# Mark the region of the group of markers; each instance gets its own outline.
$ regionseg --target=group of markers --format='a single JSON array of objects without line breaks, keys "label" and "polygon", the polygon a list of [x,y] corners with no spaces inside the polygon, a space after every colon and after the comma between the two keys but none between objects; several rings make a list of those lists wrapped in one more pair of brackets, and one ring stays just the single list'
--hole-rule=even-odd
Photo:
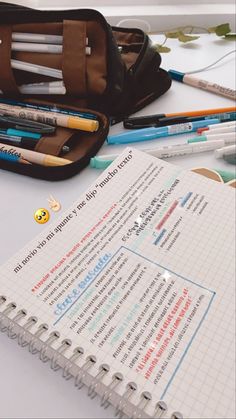
[{"label": "group of markers", "polygon": [[[94,114],[86,113],[82,113],[77,111],[24,102],[18,102],[13,100],[1,99],[0,100],[0,159],[10,161],[14,163],[33,164],[31,163],[47,166],[61,166],[71,164],[72,161],[63,157],[59,157],[34,151],[38,141],[44,136],[49,136],[54,134],[57,126],[73,129],[91,132],[97,131],[99,127],[99,123]],[[70,147],[66,144],[61,151],[63,155],[70,151]]]},{"label": "group of markers", "polygon": [[[229,163],[236,164],[236,107],[231,108],[206,110],[167,115],[156,115],[144,117],[129,118],[123,122],[125,127],[131,129],[134,127],[147,127],[124,132],[107,138],[108,144],[119,144],[132,143],[150,140],[193,132],[197,132],[198,135],[190,139],[185,143],[164,146],[151,149],[142,150],[156,157],[164,159],[179,156],[184,156],[213,150],[216,158],[223,158]],[[91,167],[102,169],[106,168],[118,155],[105,155],[92,158],[90,163]],[[163,125],[168,122],[168,125]]]},{"label": "group of markers", "polygon": [[[62,79],[63,79],[62,70],[39,65],[14,59],[11,59],[11,66],[14,70],[18,70],[48,76],[59,80],[55,81],[36,83],[29,83],[18,86],[20,93],[25,94],[66,94],[66,89]],[[53,35],[30,33],[13,32],[12,39],[11,50],[17,52],[29,52],[57,54],[62,54],[63,45],[63,36],[59,35]],[[86,38],[85,55],[91,55],[91,47],[88,46],[88,38]]]},{"label": "group of markers", "polygon": [[[236,156],[236,141],[235,137],[236,125],[236,106],[222,109],[212,109],[166,115],[164,114],[145,117],[128,118],[124,123],[124,127],[130,129],[119,134],[107,137],[107,144],[122,144],[138,142],[192,132],[197,132],[197,136],[188,140],[185,144],[176,144],[145,150],[148,153],[160,158],[167,158],[214,150],[216,158],[223,157],[227,162],[235,164]],[[56,126],[59,126],[92,132],[97,131],[99,127],[99,123],[95,115],[66,109],[5,99],[0,98],[0,159],[10,161],[14,163],[33,164],[31,163],[47,166],[59,166],[71,164],[71,160],[61,157],[44,154],[33,150],[42,136],[54,133]],[[117,156],[115,155],[107,155],[103,156],[97,156],[91,159],[91,167],[100,168],[106,168]],[[66,144],[62,149],[63,155],[71,150]],[[136,129],[132,128],[143,127]]]}]

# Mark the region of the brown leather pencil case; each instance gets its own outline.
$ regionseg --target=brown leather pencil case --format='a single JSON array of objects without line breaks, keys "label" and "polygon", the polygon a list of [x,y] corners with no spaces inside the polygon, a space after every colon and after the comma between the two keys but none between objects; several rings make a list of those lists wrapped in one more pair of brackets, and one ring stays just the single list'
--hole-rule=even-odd
[{"label": "brown leather pencil case", "polygon": [[[149,37],[138,29],[112,28],[98,11],[89,9],[49,11],[40,11],[6,3],[0,3],[0,55],[1,59],[0,70],[0,114],[1,112],[1,101],[11,103],[33,102],[38,105],[43,104],[61,111],[65,114],[66,110],[89,114],[91,118],[98,120],[98,129],[94,132],[57,127],[54,134],[41,137],[35,144],[35,151],[68,159],[73,163],[62,166],[44,166],[34,163],[29,165],[0,160],[0,168],[39,178],[50,180],[58,180],[67,178],[77,173],[86,166],[102,145],[107,136],[110,123],[115,123],[149,103],[165,92],[170,86],[171,82],[167,72],[160,68],[161,57],[152,47]],[[34,39],[38,34],[50,36],[59,41],[52,52],[50,43],[41,45],[40,50],[37,49],[40,41],[23,42],[25,34]],[[59,78],[40,72],[27,71],[18,66],[20,62],[38,67],[43,66],[57,71]],[[35,87],[41,89],[46,89],[46,94],[34,94]],[[47,118],[41,117],[37,121],[47,122]],[[60,94],[53,94],[59,85]],[[67,154],[64,153],[65,146],[70,148]]]}]

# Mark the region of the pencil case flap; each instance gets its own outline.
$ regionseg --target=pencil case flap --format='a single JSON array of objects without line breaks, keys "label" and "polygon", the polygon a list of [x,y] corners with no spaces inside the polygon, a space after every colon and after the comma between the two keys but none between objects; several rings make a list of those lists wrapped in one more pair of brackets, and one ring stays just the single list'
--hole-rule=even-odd
[{"label": "pencil case flap", "polygon": [[153,45],[148,35],[139,29],[133,28],[128,28],[112,27],[114,37],[120,49],[121,56],[125,64],[127,72],[126,85],[123,95],[114,111],[113,117],[110,122],[113,124],[122,120],[128,115],[136,112],[141,109],[166,92],[171,87],[171,79],[167,71],[161,68],[161,57]]},{"label": "pencil case flap", "polygon": [[156,57],[156,67],[159,68],[161,61],[161,57],[152,46],[151,40],[148,35],[141,30],[134,28],[132,29],[128,28],[112,27],[113,34],[120,49],[121,56],[126,66],[127,70],[131,70],[135,77],[141,77],[142,73],[146,70],[146,67],[150,65],[154,56]]}]

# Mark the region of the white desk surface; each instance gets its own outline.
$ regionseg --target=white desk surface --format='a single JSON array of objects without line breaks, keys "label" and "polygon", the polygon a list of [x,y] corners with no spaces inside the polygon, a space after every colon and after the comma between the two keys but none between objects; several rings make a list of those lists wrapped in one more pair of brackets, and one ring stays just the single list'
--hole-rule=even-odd
[{"label": "white desk surface", "polygon": [[[57,373],[51,371],[48,364],[44,364],[26,350],[18,347],[15,341],[11,341],[6,335],[0,334],[0,418],[112,418],[114,413],[113,409],[109,408],[105,411],[101,408],[97,399],[91,401],[88,397],[85,389],[78,391],[73,385],[72,381],[67,382]],[[44,207],[48,208],[47,199],[51,193],[60,201],[64,210],[72,204],[79,196],[99,175],[100,171],[88,167],[76,176],[66,181],[50,182],[31,178],[0,170],[0,263],[2,263],[46,227],[38,224],[33,219],[34,212],[37,208]],[[167,54],[162,54],[162,68],[167,70],[171,68],[184,72],[204,67],[235,48],[234,42],[221,40],[214,35],[201,35],[199,40],[185,45],[175,40],[169,40],[167,44],[173,49]],[[145,115],[202,109],[234,106],[232,100],[173,81],[171,89],[161,97],[141,111],[136,115]],[[235,54],[231,54],[213,68],[195,75],[197,77],[216,82],[228,87],[235,89]],[[234,171],[235,167],[226,163],[222,160],[215,160],[212,152],[185,157],[168,159],[170,162],[190,169],[194,167],[206,167]],[[186,136],[181,135],[167,139],[142,143],[132,144],[140,148],[150,148],[154,146],[165,144],[174,144],[186,141]],[[109,154],[119,152],[125,146],[112,146],[104,145],[98,154]],[[117,133],[123,129],[121,123],[110,129],[110,134]],[[51,213],[51,222],[62,213]],[[161,41],[162,36],[152,38]]]}]

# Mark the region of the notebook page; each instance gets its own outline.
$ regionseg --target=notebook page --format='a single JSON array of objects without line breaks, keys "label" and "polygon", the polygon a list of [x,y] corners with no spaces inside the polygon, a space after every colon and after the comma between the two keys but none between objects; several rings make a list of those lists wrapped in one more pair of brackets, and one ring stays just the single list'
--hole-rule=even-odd
[{"label": "notebook page", "polygon": [[163,399],[169,406],[168,414],[174,410],[181,411],[186,418],[234,418],[235,377],[234,372],[234,335],[235,215],[235,190],[150,156],[134,149],[127,149],[65,213],[5,264],[0,269],[0,294],[15,302],[18,308],[24,307],[30,315],[36,315],[41,323],[48,323],[51,330],[60,331],[61,339],[70,338],[74,346],[83,346],[86,355],[96,355],[98,365],[105,362],[112,367],[105,380],[109,383],[113,374],[119,370],[125,378],[117,389],[121,394],[125,391],[127,383],[133,381],[137,383],[138,389],[133,395],[131,401],[138,405],[142,391],[150,391],[153,400],[147,404],[147,412],[152,416],[157,401]]}]

